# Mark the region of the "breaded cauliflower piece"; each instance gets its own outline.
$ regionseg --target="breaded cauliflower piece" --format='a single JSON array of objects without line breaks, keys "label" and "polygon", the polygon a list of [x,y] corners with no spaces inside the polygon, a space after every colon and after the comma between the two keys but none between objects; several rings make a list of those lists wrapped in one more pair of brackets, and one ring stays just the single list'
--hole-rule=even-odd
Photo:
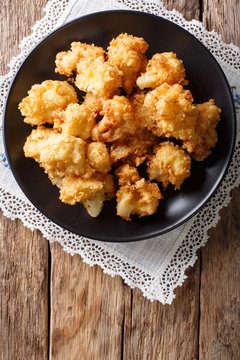
[{"label": "breaded cauliflower piece", "polygon": [[78,202],[83,204],[91,217],[97,217],[100,213],[102,209],[104,201],[109,200],[114,196],[115,192],[115,186],[112,174],[99,175],[101,174],[96,174],[86,180],[80,177],[76,177],[70,176],[66,177],[62,180],[60,194],[60,200],[70,205],[74,205]]},{"label": "breaded cauliflower piece", "polygon": [[145,71],[147,62],[146,56],[144,54],[148,48],[148,44],[146,42],[143,38],[135,37],[126,33],[124,33],[111,40],[107,55],[109,63],[116,65],[122,72],[122,85],[125,91],[129,94],[131,93],[133,88],[135,85],[137,77],[139,73]]},{"label": "breaded cauliflower piece", "polygon": [[120,166],[115,170],[115,176],[117,177],[119,185],[121,186],[124,185],[129,185],[134,184],[139,180],[141,179],[136,168],[137,167],[130,166],[129,164],[125,164]]},{"label": "breaded cauliflower piece", "polygon": [[130,97],[129,100],[132,107],[132,109],[134,113],[136,123],[139,129],[140,128],[146,128],[148,123],[148,119],[150,116],[150,114],[148,110],[144,105],[144,103],[146,95],[142,92],[141,93],[137,93]]},{"label": "breaded cauliflower piece", "polygon": [[117,201],[117,215],[118,215],[127,220],[131,220],[130,216],[133,214],[136,214],[140,217],[152,215],[156,212],[159,202],[162,197],[160,191],[156,183],[151,183],[142,178],[134,184],[130,185],[125,185],[121,186],[116,195]]},{"label": "breaded cauliflower piece", "polygon": [[75,103],[76,104],[69,104],[65,110],[60,113],[58,117],[54,121],[54,128],[55,128],[63,132],[63,133],[82,138],[84,140],[90,138],[92,130],[96,123],[96,118],[97,114],[93,111],[84,103],[80,105]]},{"label": "breaded cauliflower piece", "polygon": [[103,107],[103,104],[106,99],[99,96],[92,94],[94,93],[88,92],[87,92],[84,98],[83,104],[85,104],[89,109],[97,114],[99,114],[101,111]]},{"label": "breaded cauliflower piece", "polygon": [[82,62],[77,64],[77,73],[75,81],[76,86],[81,90],[87,92],[91,92],[96,95],[105,98],[111,98],[117,91],[120,86],[121,88],[121,80],[122,72],[115,66],[107,62],[105,62],[100,58],[98,58],[93,61],[91,60]]},{"label": "breaded cauliflower piece", "polygon": [[19,105],[20,112],[25,117],[24,121],[31,125],[41,125],[47,123],[52,124],[59,111],[64,110],[68,104],[73,103],[77,103],[78,101],[77,95],[73,87],[65,81],[59,81],[47,80],[39,84],[35,84],[28,92],[28,96],[23,99]]},{"label": "breaded cauliflower piece", "polygon": [[102,47],[98,47],[93,44],[92,45],[84,43],[78,42],[71,42],[71,50],[66,52],[64,51],[57,54],[55,64],[56,62],[56,67],[55,71],[61,74],[69,76],[72,75],[73,71],[77,71],[77,64],[84,61],[94,60],[99,57],[103,62],[105,58],[104,56],[105,52]]},{"label": "breaded cauliflower piece", "polygon": [[195,130],[195,135],[193,139],[190,139],[183,142],[183,148],[185,148],[190,152],[190,156],[195,160],[200,161],[204,160],[211,152],[211,148],[215,147],[218,139],[216,127],[220,118],[221,109],[216,106],[213,99],[209,100],[209,101],[202,104],[196,104],[196,117],[197,115]]},{"label": "breaded cauliflower piece", "polygon": [[154,89],[164,83],[168,83],[170,86],[177,83],[183,85],[187,85],[188,82],[185,79],[185,70],[182,61],[178,59],[175,53],[171,52],[165,52],[163,53],[158,53],[154,54],[152,58],[147,65],[146,72],[141,74],[138,78],[136,82],[139,88],[142,90],[146,88],[150,88]]},{"label": "breaded cauliflower piece", "polygon": [[186,178],[190,177],[191,160],[189,156],[181,147],[171,142],[167,141],[160,144],[155,150],[156,154],[152,156],[151,160],[148,167],[147,171],[151,180],[155,179],[160,182],[162,182],[164,188],[166,188],[170,183],[174,185],[175,189],[179,189],[182,184]]},{"label": "breaded cauliflower piece", "polygon": [[145,161],[152,149],[154,144],[158,143],[158,138],[156,137],[150,132],[146,129],[137,129],[135,135],[124,138],[114,142],[111,148],[111,158],[114,163],[121,161],[126,161],[137,166],[141,165]]},{"label": "breaded cauliflower piece", "polygon": [[165,83],[146,94],[144,105],[148,110],[151,115],[148,119],[148,127],[156,136],[173,137],[177,139],[186,140],[190,139],[194,136],[194,132],[196,119],[195,109],[191,92],[188,90],[184,90],[182,86],[178,84],[170,85]]},{"label": "breaded cauliflower piece", "polygon": [[24,146],[24,153],[26,157],[31,157],[35,159],[45,171],[48,175],[53,184],[58,184],[60,179],[66,176],[79,176],[85,172],[85,141],[67,134],[57,132],[57,130],[45,128],[41,126],[34,130],[33,130],[31,134],[27,139]]},{"label": "breaded cauliflower piece", "polygon": [[106,100],[103,105],[103,109],[100,115],[104,115],[102,120],[98,122],[92,131],[92,139],[95,141],[112,142],[126,137],[132,134],[136,131],[136,127],[134,115],[129,101],[126,97],[122,96],[114,96],[113,99]]},{"label": "breaded cauliflower piece", "polygon": [[88,154],[88,160],[91,166],[98,172],[102,173],[106,173],[111,170],[111,160],[110,155],[106,146],[103,142],[93,142],[88,145],[87,156]]}]

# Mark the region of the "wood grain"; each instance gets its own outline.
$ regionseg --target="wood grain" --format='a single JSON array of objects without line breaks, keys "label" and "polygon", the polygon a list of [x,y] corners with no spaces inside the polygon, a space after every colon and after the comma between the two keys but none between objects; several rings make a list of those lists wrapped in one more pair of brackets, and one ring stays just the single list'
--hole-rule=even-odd
[{"label": "wood grain", "polygon": [[31,28],[37,20],[39,20],[44,14],[43,9],[47,2],[47,0],[40,0],[36,1],[28,0],[24,0],[20,2],[16,0],[5,0],[1,2],[0,11],[0,23],[1,45],[0,54],[1,58],[0,65],[0,75],[5,74],[8,70],[7,65],[12,57],[17,55],[19,52],[19,44],[23,37],[28,36],[31,32]]},{"label": "wood grain", "polygon": [[240,40],[240,27],[239,23],[240,11],[240,0],[226,0],[222,1],[210,0],[203,0],[203,23],[205,27],[209,30],[214,30],[221,34],[224,41],[228,43],[232,42],[239,46]]},{"label": "wood grain", "polygon": [[51,327],[50,350],[50,359],[55,360],[68,360],[71,353],[71,360],[77,360],[81,359],[92,360],[98,359],[111,360],[117,360],[122,358],[122,331],[124,320],[125,308],[131,299],[131,291],[129,287],[123,284],[122,279],[118,276],[114,278],[105,275],[100,268],[96,266],[92,267],[83,263],[80,257],[76,255],[73,257],[63,252],[61,246],[57,244],[51,244],[52,263],[51,286]]},{"label": "wood grain", "polygon": [[198,0],[166,0],[161,2],[165,5],[164,6],[169,10],[173,10],[174,9],[178,11],[183,15],[185,19],[190,20],[195,19],[199,20],[200,16],[200,1]]},{"label": "wood grain", "polygon": [[201,313],[200,330],[200,359],[223,360],[227,359],[240,360],[240,354],[240,273],[240,225],[239,221],[240,207],[240,201],[239,190],[233,192],[233,200],[226,210],[221,211],[222,218],[215,230],[210,230],[210,240],[204,249],[202,249],[202,260],[200,309]]},{"label": "wood grain", "polygon": [[46,240],[42,239],[38,231],[32,232],[23,227],[20,221],[11,221],[4,218],[1,212],[0,219],[0,246],[1,250],[0,255],[0,292],[1,296],[0,301],[1,316],[0,323],[0,359],[7,360],[21,360],[26,359],[43,360],[47,359],[48,353],[48,244]]},{"label": "wood grain", "polygon": [[139,289],[134,289],[133,291],[131,307],[127,309],[125,317],[124,338],[124,355],[123,359],[140,360],[190,360],[197,359],[198,355],[198,324],[199,318],[198,314],[199,302],[199,277],[200,269],[198,261],[194,267],[188,271],[188,278],[182,287],[177,289],[176,294],[176,298],[171,305],[163,305],[156,301],[152,302],[143,297]]},{"label": "wood grain", "polygon": [[[0,305],[0,359],[7,360],[44,360],[48,358],[48,246],[48,242],[36,231],[32,232],[24,227],[20,221],[12,221],[4,218],[1,211],[0,218],[0,292],[1,296]],[[19,1],[13,0],[1,1],[0,14],[1,54],[0,73],[5,74],[8,70],[7,65],[12,56],[18,55],[19,50],[18,45],[21,39],[31,32],[31,27],[37,19],[43,16],[43,7],[48,0],[38,0],[38,6],[30,0],[24,0],[20,5]]]},{"label": "wood grain", "polygon": [[[221,210],[221,220],[215,229],[210,230],[210,239],[205,248],[201,249],[202,259],[201,269],[200,306],[199,359],[223,360],[230,359],[236,360],[240,359],[240,278],[240,225],[239,221],[240,207],[240,190],[236,189],[232,193],[233,200],[229,206]],[[205,0],[203,3],[203,22],[209,31],[213,29],[220,33],[225,41],[234,43],[240,47],[240,28],[239,24],[240,16],[240,2],[232,0],[219,2],[212,0]]]}]

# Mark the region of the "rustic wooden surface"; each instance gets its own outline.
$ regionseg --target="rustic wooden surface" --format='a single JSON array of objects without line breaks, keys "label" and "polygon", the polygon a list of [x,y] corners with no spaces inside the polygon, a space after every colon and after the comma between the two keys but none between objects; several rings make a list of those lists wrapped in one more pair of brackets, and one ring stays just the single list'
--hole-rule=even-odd
[{"label": "rustic wooden surface", "polygon": [[[88,360],[191,360],[195,359],[208,360],[240,359],[240,225],[239,221],[240,205],[240,190],[234,190],[231,205],[221,211],[221,220],[217,226],[209,232],[210,238],[207,244],[199,253],[199,259],[193,268],[187,270],[188,277],[183,286],[176,290],[176,298],[171,306],[149,301],[143,297],[138,289],[131,290],[119,277],[112,278],[102,273],[99,267],[89,267],[77,256],[72,257],[64,252],[60,246],[56,244],[49,246],[38,231],[31,232],[18,221],[12,222],[1,215],[0,222],[0,295],[0,359],[9,360],[17,359]],[[222,34],[224,40],[240,46],[240,2],[236,0],[166,0],[162,1],[169,10],[176,8],[189,20],[193,18],[202,20],[208,29],[213,29]],[[7,64],[12,56],[18,53],[17,45],[22,37],[30,33],[32,24],[44,15],[42,10],[47,0],[21,0],[21,7],[18,0],[3,1],[0,8],[1,57],[0,71],[3,75],[7,70]]]}]

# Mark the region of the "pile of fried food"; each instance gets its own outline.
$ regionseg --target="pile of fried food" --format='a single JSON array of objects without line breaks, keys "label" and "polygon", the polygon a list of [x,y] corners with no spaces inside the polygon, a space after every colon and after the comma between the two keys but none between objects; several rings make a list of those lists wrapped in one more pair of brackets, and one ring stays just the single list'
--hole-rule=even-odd
[{"label": "pile of fried food", "polygon": [[[220,117],[220,109],[210,100],[202,104],[194,104],[191,92],[183,87],[189,83],[185,78],[185,71],[182,61],[172,52],[157,53],[148,61],[145,55],[148,45],[145,39],[124,33],[111,40],[107,52],[101,47],[79,42],[72,42],[70,51],[58,53],[56,57],[56,72],[67,76],[69,81],[86,93],[84,100],[80,105],[75,88],[66,81],[56,81],[48,80],[33,86],[19,105],[20,110],[26,123],[36,127],[26,141],[24,148],[25,156],[35,159],[48,175],[52,183],[60,188],[60,200],[68,204],[82,203],[92,218],[100,215],[104,201],[117,197],[117,214],[128,221],[133,213],[141,217],[155,213],[162,195],[159,188],[160,182],[163,189],[172,183],[177,190],[190,175],[191,160],[202,161],[210,154],[217,141],[216,127]],[[138,168],[143,163],[146,167],[146,176],[141,178]]]}]

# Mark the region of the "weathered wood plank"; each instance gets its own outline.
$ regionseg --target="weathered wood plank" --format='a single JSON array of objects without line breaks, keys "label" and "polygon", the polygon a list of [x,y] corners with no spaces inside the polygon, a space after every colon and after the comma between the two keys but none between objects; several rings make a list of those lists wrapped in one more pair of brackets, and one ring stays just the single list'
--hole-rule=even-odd
[{"label": "weathered wood plank", "polygon": [[[210,239],[205,248],[202,249],[202,262],[200,310],[201,314],[200,331],[200,339],[199,359],[204,360],[208,359],[215,360],[229,359],[238,360],[240,356],[240,284],[239,280],[240,276],[240,225],[239,221],[240,207],[240,190],[238,189],[233,191],[232,195],[233,199],[228,208],[221,210],[221,220],[215,229],[210,230]],[[212,0],[204,0],[203,22],[209,30],[213,29],[219,32],[225,41],[234,43],[239,46],[240,44],[240,2],[233,0],[226,0],[219,2]]]},{"label": "weathered wood plank", "polygon": [[221,211],[221,220],[215,229],[210,231],[210,239],[205,248],[202,249],[202,267],[201,280],[200,315],[201,313],[199,352],[201,360],[211,359],[212,360],[224,360],[231,359],[236,360],[240,359],[240,280],[240,225],[239,221],[240,205],[239,189],[233,192],[233,199],[228,208]]},{"label": "weathered wood plank", "polygon": [[200,14],[200,1],[198,0],[165,0],[161,2],[165,5],[164,6],[169,10],[173,10],[174,9],[178,11],[188,20],[196,19],[199,20]]},{"label": "weathered wood plank", "polygon": [[19,53],[19,48],[18,46],[23,37],[28,36],[31,32],[31,28],[35,22],[41,18],[44,14],[43,9],[47,2],[47,0],[40,0],[36,1],[28,0],[21,1],[21,6],[18,0],[9,0],[7,1],[2,1],[0,8],[0,23],[1,45],[0,53],[1,57],[0,68],[0,75],[4,75],[8,70],[7,64],[8,64],[11,58]]},{"label": "weathered wood plank", "polygon": [[209,30],[214,30],[221,34],[224,41],[227,42],[232,42],[239,46],[240,42],[240,28],[239,24],[240,10],[240,0],[224,0],[220,1],[210,0],[203,0],[203,23],[205,27]]},{"label": "weathered wood plank", "polygon": [[[48,242],[42,238],[39,232],[32,232],[24,227],[20,221],[11,221],[3,217],[1,212],[0,219],[0,292],[1,296],[0,305],[0,358],[6,360],[28,359],[41,360],[48,359]],[[31,32],[31,27],[37,19],[43,16],[42,8],[46,4],[47,0],[39,0],[38,5],[30,0],[26,0],[20,4],[17,0],[2,1],[0,8],[1,59],[0,66],[0,73],[5,74],[8,70],[7,65],[13,55],[17,55],[19,51],[18,45],[20,40]]]},{"label": "weathered wood plank", "polygon": [[74,360],[84,359],[89,360],[101,359],[108,360],[120,360],[122,357],[122,331],[124,320],[124,314],[125,303],[129,304],[131,300],[131,289],[125,285],[120,277],[112,278],[104,274],[100,268],[96,266],[92,267],[83,263],[80,257],[76,255],[73,257],[63,251],[60,245],[56,244],[51,244],[52,263],[51,286],[51,327],[50,350],[50,359],[55,360],[69,359]]},{"label": "weathered wood plank", "polygon": [[0,310],[0,359],[9,360],[19,360],[26,359],[43,360],[47,359],[48,353],[48,243],[42,237],[38,231],[33,232],[23,227],[20,221],[11,221],[4,218],[1,211],[0,218],[0,246],[1,250],[0,255]]},{"label": "weathered wood plank", "polygon": [[200,359],[222,360],[223,359],[240,359],[240,281],[240,269],[239,265],[240,261],[240,227],[238,214],[240,213],[240,199],[238,191],[234,191],[234,197],[232,202],[226,211],[222,211],[222,218],[216,229],[210,232],[211,239],[202,251],[201,299],[200,349]]},{"label": "weathered wood plank", "polygon": [[136,289],[133,290],[131,309],[128,309],[125,316],[124,341],[124,359],[139,360],[190,360],[197,359],[198,353],[198,327],[199,283],[200,263],[198,260],[193,269],[188,270],[188,277],[183,286],[177,289],[176,294],[176,298],[171,305],[163,305],[156,301],[152,303],[141,295],[140,290]]}]

